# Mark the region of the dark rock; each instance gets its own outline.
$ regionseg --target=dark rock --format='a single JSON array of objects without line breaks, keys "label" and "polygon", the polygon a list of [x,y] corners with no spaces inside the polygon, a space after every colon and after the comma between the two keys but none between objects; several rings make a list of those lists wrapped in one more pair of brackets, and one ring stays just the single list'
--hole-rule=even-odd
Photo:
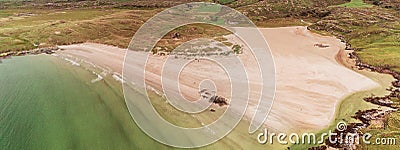
[{"label": "dark rock", "polygon": [[221,107],[222,106],[228,105],[227,99],[221,96],[214,96],[210,98],[210,102],[214,102],[212,103],[217,104]]}]

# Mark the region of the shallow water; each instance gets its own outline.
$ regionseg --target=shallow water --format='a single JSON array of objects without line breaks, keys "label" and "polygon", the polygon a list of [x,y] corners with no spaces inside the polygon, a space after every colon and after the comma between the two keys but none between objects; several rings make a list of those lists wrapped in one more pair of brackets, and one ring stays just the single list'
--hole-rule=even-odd
[{"label": "shallow water", "polygon": [[[92,65],[78,64],[83,62],[72,62],[51,55],[39,55],[35,56],[22,56],[4,60],[0,67],[0,149],[172,149],[172,147],[166,146],[155,141],[142,132],[135,124],[129,113],[123,98],[121,83],[116,81],[112,74],[104,76],[101,69],[86,68]],[[282,145],[272,146],[258,144],[255,138],[256,134],[250,135],[247,131],[250,123],[246,121],[242,121],[228,136],[217,142],[202,148],[209,149],[243,149],[278,148],[282,149]],[[179,111],[165,106],[165,100],[157,95],[149,93],[155,107],[166,112],[164,116],[169,120],[179,123],[198,124],[197,120],[183,118]],[[103,79],[93,83],[98,77],[100,73]]]},{"label": "shallow water", "polygon": [[59,58],[48,55],[40,55],[36,56],[28,56],[16,57],[4,60],[0,65],[0,145],[1,149],[135,149],[165,147],[148,137],[137,127],[129,114],[124,101],[121,86],[109,75],[102,80],[92,83],[91,80],[98,78],[95,74],[78,66],[75,66]]}]

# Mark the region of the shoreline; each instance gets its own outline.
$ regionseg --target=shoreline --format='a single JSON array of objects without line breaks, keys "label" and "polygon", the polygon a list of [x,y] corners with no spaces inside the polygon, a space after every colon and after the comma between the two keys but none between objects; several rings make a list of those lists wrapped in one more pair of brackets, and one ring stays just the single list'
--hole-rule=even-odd
[{"label": "shoreline", "polygon": [[[354,75],[362,77],[361,83],[365,81],[364,85],[359,85],[362,86],[368,85],[370,78],[364,78],[364,75],[361,75],[340,65],[335,59],[336,53],[345,48],[345,43],[341,43],[340,39],[334,38],[336,37],[322,35],[311,32],[304,27],[293,27],[291,28],[285,27],[285,29],[293,30],[295,37],[296,35],[300,38],[309,39],[305,41],[297,38],[289,38],[284,40],[295,42],[290,44],[296,44],[299,42],[308,43],[309,48],[305,50],[311,53],[298,52],[297,48],[289,53],[285,53],[286,56],[294,55],[300,59],[302,59],[301,55],[305,55],[303,58],[312,63],[304,64],[300,62],[295,62],[302,66],[311,66],[319,70],[311,70],[307,72],[315,72],[310,76],[321,75],[329,75],[329,72],[323,72],[319,71],[331,68],[331,70],[337,71],[337,74],[341,74],[350,78],[354,78],[354,80],[358,80]],[[354,92],[361,91],[375,87],[375,86],[369,86],[357,90],[353,90],[338,92],[339,96],[335,97],[331,102],[321,105],[313,106],[319,109],[331,105],[333,109],[331,111],[329,116],[327,120],[318,127],[312,128],[307,128],[298,130],[294,130],[298,132],[313,131],[325,128],[331,121],[335,119],[335,113],[337,105],[344,98]],[[312,88],[316,85],[330,85],[328,83],[334,81],[349,80],[338,76],[333,75],[329,78],[327,82],[319,79],[314,83],[306,85]],[[338,89],[340,89],[342,85],[348,85],[348,83],[361,84],[354,81],[349,81],[347,82],[341,82],[334,84],[336,86],[330,86],[326,89],[324,93],[331,93]],[[298,70],[302,72],[303,68],[296,68],[297,64],[296,66],[285,67],[289,70]],[[317,103],[327,98],[320,97],[316,99]],[[324,45],[330,46],[326,48],[316,46],[317,44]],[[290,47],[283,45],[280,49],[289,49]],[[314,56],[320,57],[313,62],[312,60]],[[307,99],[302,100],[302,102],[308,102],[311,97]],[[321,89],[316,89],[309,92],[321,91]],[[327,58],[330,62],[328,64],[324,63]],[[331,63],[334,63],[336,67],[332,68]],[[308,112],[316,112],[309,108]],[[284,41],[279,41],[283,44],[287,42]],[[269,41],[267,36],[267,41],[271,43],[271,38]],[[301,95],[302,91],[299,91],[300,96]],[[271,30],[279,30],[275,28]],[[301,108],[298,112],[302,112]],[[314,118],[322,118],[314,116]],[[285,34],[285,31],[280,33]],[[325,65],[318,65],[322,63]],[[284,76],[289,78],[291,76]],[[342,66],[344,70],[342,72]],[[280,60],[283,61],[288,61],[286,60]],[[295,30],[294,28],[299,28]],[[296,72],[295,74],[300,74]],[[310,77],[305,77],[306,79]],[[308,118],[313,118],[309,116]],[[273,45],[271,48],[273,49]]]},{"label": "shoreline", "polygon": [[[323,72],[314,69],[308,70],[283,67],[283,69],[278,69],[278,84],[285,84],[282,86],[278,87],[278,100],[275,100],[272,110],[265,123],[270,128],[280,131],[288,132],[298,126],[299,131],[321,129],[330,123],[334,118],[335,107],[339,102],[339,100],[352,93],[353,90],[358,91],[360,87],[366,86],[368,87],[374,85],[371,80],[346,68],[339,67],[339,64],[334,60],[334,56],[337,52],[335,43],[341,41],[333,37],[322,36],[314,33],[310,34],[306,27],[298,27],[270,28],[261,28],[262,32],[267,32],[267,42],[271,35],[281,36],[280,32],[285,31],[281,39],[282,40],[286,39],[286,36],[296,36],[293,38],[300,38],[297,44],[303,45],[308,48],[297,51],[296,44],[293,48],[286,45],[281,45],[286,42],[274,42],[270,43],[273,53],[277,54],[278,64],[277,69],[283,66],[297,65],[305,62],[304,66],[308,66],[312,64],[317,66],[317,68],[322,67]],[[63,53],[68,53],[88,59],[92,60],[93,63],[107,66],[111,63],[113,70],[122,70],[122,61],[119,62],[111,61],[112,59],[123,60],[123,50],[118,48],[104,45],[88,43],[65,46],[60,46],[66,51],[59,51]],[[152,73],[148,75],[152,79],[150,85],[155,89],[160,89],[160,67],[157,62],[161,62],[166,58],[154,56],[149,62],[151,67]],[[331,70],[342,71],[351,78],[355,78],[355,81],[348,81],[356,84],[350,85],[346,81],[340,81],[341,76],[335,76],[336,72]],[[201,78],[203,73],[192,70],[183,74],[189,76],[193,79]],[[294,87],[312,86],[316,85],[321,87],[316,87],[315,94]],[[326,95],[316,94],[326,90],[335,89],[339,89],[343,92],[336,92],[339,96],[333,96],[331,91]],[[183,82],[189,89],[188,93],[197,93],[196,87],[190,84],[184,78]],[[325,48],[320,48],[315,46],[316,43],[326,43],[332,42],[331,47]],[[303,116],[298,118],[310,118],[300,120],[292,118],[287,118],[289,114],[294,113]],[[251,102],[250,100],[249,111],[255,110],[254,103],[257,95],[253,95]],[[292,82],[290,81],[284,81],[284,79],[292,79],[292,74],[305,74]],[[315,79],[309,73],[316,75],[328,75],[332,77],[321,78],[322,76]],[[251,118],[253,112],[246,112],[247,119]],[[184,93],[184,97],[195,98],[195,94],[188,95]],[[326,115],[330,116],[328,120],[323,121],[315,118],[326,118]],[[307,61],[297,61],[296,54],[299,54],[298,58],[303,58]],[[311,96],[308,98],[298,99],[304,94]],[[206,68],[193,64],[195,68],[213,69],[211,68]],[[368,80],[365,84],[355,83],[358,79],[361,82]],[[257,76],[252,76],[256,78],[250,82],[257,83]],[[302,102],[300,106],[292,100]],[[324,100],[330,103],[324,104],[319,101]],[[286,65],[288,57],[292,61]],[[249,59],[244,55],[238,56],[242,58]],[[292,96],[284,98],[282,94]],[[214,69],[215,73],[223,76]],[[324,65],[317,65],[322,61]],[[225,98],[230,96],[222,94]],[[257,85],[252,87],[257,90]],[[250,60],[248,66],[252,66]],[[315,110],[311,108],[319,108],[319,110]],[[288,56],[286,53],[293,53]],[[311,57],[310,61],[306,59]],[[285,121],[276,121],[282,119]],[[338,84],[333,82],[339,81]],[[326,61],[328,57],[330,61]],[[331,69],[328,69],[330,65]],[[289,70],[295,70],[294,72]]]},{"label": "shoreline", "polygon": [[[354,65],[349,66],[345,64],[350,62],[345,62],[353,59],[346,56],[344,58],[338,56],[345,54],[347,55],[348,54],[348,50],[340,49],[335,56],[335,58],[338,64],[340,64],[344,66],[350,70],[360,73],[354,69],[358,66],[354,64]],[[344,99],[350,95],[351,95],[355,93],[361,92],[363,91],[357,91],[359,92],[354,92],[344,96],[341,99],[337,100],[337,101],[334,108],[335,108],[335,115],[332,116],[330,120],[333,121],[337,118],[335,118],[336,114],[336,110],[338,109],[337,105],[341,103]],[[350,126],[355,127],[360,127],[360,124],[351,123]],[[368,110],[360,113],[364,114],[367,113],[372,113],[370,112],[372,111]],[[152,91],[153,91],[157,93],[160,92],[153,87],[152,87]],[[385,113],[389,111],[384,112],[385,115],[389,114],[391,112],[387,113]],[[156,94],[160,96],[162,94]],[[382,113],[378,111],[377,111],[377,113]],[[360,120],[360,118],[357,119]],[[367,71],[370,72],[372,71]],[[360,114],[355,114],[358,115]],[[377,106],[379,106],[378,104]]]},{"label": "shoreline", "polygon": [[[91,51],[98,51],[102,48],[107,50],[106,54],[111,55],[112,55],[111,58],[116,57],[121,57],[119,55],[124,52],[119,48],[107,45],[96,44],[92,43],[85,43],[81,44],[78,44],[61,46],[57,47],[57,51],[52,51],[57,54],[67,52],[68,54],[68,50],[64,51],[62,47],[64,47],[77,46],[74,48],[79,48],[80,46],[89,44],[90,45],[96,45],[100,47],[99,49],[93,48],[92,47]],[[113,72],[117,72],[119,71],[115,71],[119,69],[118,65],[108,66],[107,65],[114,63],[116,63],[109,60],[110,58],[106,60],[107,59],[103,59],[97,60],[97,61],[101,61],[96,63],[96,60],[94,62],[88,60],[93,60],[94,57],[89,55],[83,54],[84,49],[82,49],[81,53],[76,54],[75,56],[70,56],[75,58],[81,56],[80,60],[85,60],[94,65],[96,65],[108,68],[108,69],[112,68]],[[334,103],[334,112],[331,116],[329,120],[331,120],[328,122],[331,122],[335,120],[335,114],[337,107],[338,104],[346,97],[357,91],[355,91],[344,95]],[[339,61],[337,57],[341,52],[347,52],[343,49],[340,49],[333,57],[337,64],[342,65],[348,69],[354,72],[358,72],[351,68],[345,66],[347,65],[341,64],[344,62]],[[325,36],[313,33],[312,33],[311,37],[317,35],[320,38],[333,38],[330,36]],[[306,36],[304,37],[310,36],[308,33],[299,32],[294,34],[299,34],[299,36]],[[296,28],[305,28],[306,27],[302,27],[296,26],[298,27],[283,27],[284,29],[289,30]],[[278,30],[281,28],[260,28],[260,30]],[[116,53],[113,50],[110,54],[110,49],[114,50],[117,50],[117,55],[113,55],[112,53]],[[28,52],[24,52],[26,53],[21,55],[27,55],[32,54]],[[326,49],[317,48],[318,50],[323,51]],[[114,73],[112,76],[114,79],[118,81],[117,78],[114,78]],[[159,89],[156,87],[152,87],[154,90]],[[121,76],[120,81],[123,82],[122,75]],[[297,32],[298,29],[297,29],[292,32]],[[35,54],[42,54],[40,53],[32,53]],[[282,128],[280,129],[275,129],[278,130],[282,130]],[[47,55],[46,51],[41,53],[46,53]],[[15,55],[18,56],[22,56],[20,55]],[[270,128],[273,126],[269,126]],[[160,90],[156,91],[159,92]],[[267,117],[270,118],[270,116]]]},{"label": "shoreline", "polygon": [[[384,94],[381,96],[375,96],[376,90],[370,89],[372,90],[360,91],[352,94],[371,92],[371,96],[362,97],[361,101],[370,104],[376,108],[362,109],[364,108],[359,109],[356,113],[349,117],[361,122],[346,121],[348,128],[344,131],[339,131],[335,129],[334,131],[337,135],[350,133],[354,133],[361,132],[361,130],[366,129],[370,126],[374,124],[384,125],[383,121],[390,113],[398,111],[399,107],[393,105],[393,101],[390,100],[390,97],[400,97],[400,74],[397,72],[391,70],[362,63],[357,56],[352,48],[348,48],[348,44],[346,42],[346,49],[339,51],[335,58],[339,63],[347,68],[356,72],[361,73],[364,71],[368,73],[375,73],[381,76],[384,75],[390,75],[392,80],[393,81],[386,85],[381,84],[381,86],[375,89],[385,89],[390,94]],[[328,148],[327,145],[331,148],[356,148],[359,144],[346,144],[330,143],[325,140],[325,144],[315,147],[311,147],[311,149],[321,149]],[[340,100],[338,104],[343,104],[341,103],[353,94],[347,96]],[[335,123],[339,118],[335,118],[330,126],[330,127],[336,125]],[[340,112],[336,112],[334,116],[338,117]],[[337,111],[341,109],[338,106]],[[366,75],[371,78],[370,75]]]}]

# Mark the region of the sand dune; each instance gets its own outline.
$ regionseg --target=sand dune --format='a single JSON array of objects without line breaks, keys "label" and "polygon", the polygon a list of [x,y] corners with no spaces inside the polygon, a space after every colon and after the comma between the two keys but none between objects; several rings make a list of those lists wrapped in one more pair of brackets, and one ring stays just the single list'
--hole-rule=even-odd
[{"label": "sand dune", "polygon": [[[284,28],[260,29],[266,38],[272,51],[274,57],[276,68],[276,96],[269,116],[265,124],[268,127],[280,131],[286,131],[314,129],[320,129],[327,126],[332,119],[335,110],[335,106],[339,100],[350,93],[375,87],[377,84],[368,78],[350,70],[336,62],[335,56],[345,45],[338,40],[332,37],[326,37],[314,34],[310,32],[304,27],[286,27]],[[198,93],[200,83],[205,79],[211,79],[214,81],[218,94],[223,96],[229,98],[231,94],[231,90],[229,84],[229,79],[225,71],[212,62],[204,60],[194,63],[190,63],[181,73],[179,77],[180,91],[183,97],[191,101],[197,100],[200,96]],[[122,72],[125,50],[109,46],[91,43],[62,46],[65,50],[57,53],[71,55],[85,59],[96,64],[109,67],[117,72]],[[246,48],[243,54],[238,56],[243,62],[250,79],[250,105],[246,117],[251,118],[256,106],[257,101],[260,97],[258,91],[264,86],[259,83],[260,79],[259,72],[254,66],[255,62],[251,55]],[[170,88],[168,84],[164,85],[161,84],[162,63],[168,58],[165,56],[150,56],[146,70],[146,83],[161,91],[163,85],[165,90],[166,89],[173,90],[176,88]],[[226,37],[233,42],[242,43],[238,39],[232,36]],[[148,55],[140,51],[135,54],[145,59]],[[321,48],[313,45],[316,44],[321,44],[330,45],[326,48]],[[135,68],[135,62],[131,62],[130,65],[125,67]],[[223,58],[222,56],[215,59],[230,61],[229,58]],[[179,95],[179,91],[172,91]],[[242,64],[230,64],[233,66]],[[177,79],[165,79],[173,81]]]}]

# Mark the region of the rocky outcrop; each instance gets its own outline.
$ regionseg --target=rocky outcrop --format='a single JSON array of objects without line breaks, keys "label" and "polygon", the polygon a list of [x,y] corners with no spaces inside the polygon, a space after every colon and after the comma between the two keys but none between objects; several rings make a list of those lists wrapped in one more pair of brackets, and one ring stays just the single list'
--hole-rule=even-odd
[{"label": "rocky outcrop", "polygon": [[202,98],[207,100],[207,98],[209,102],[212,103],[219,105],[220,107],[224,106],[229,105],[228,100],[228,99],[224,98],[226,97],[216,95],[215,92],[216,91],[210,91],[207,89],[203,89],[199,91],[199,93]]},{"label": "rocky outcrop", "polygon": [[[354,134],[352,135],[358,134],[358,138],[363,136],[363,134],[360,130],[368,127],[372,121],[377,121],[384,122],[386,115],[392,112],[393,112],[393,110],[387,111],[375,109],[370,109],[372,110],[367,110],[363,111],[359,110],[352,118],[354,118],[359,120],[363,123],[350,123],[348,124],[346,129],[342,130],[335,129],[333,133],[337,133],[331,135],[330,139],[336,139],[335,142],[331,142],[328,137],[325,141],[325,145],[323,145],[316,147],[312,147],[308,149],[311,150],[323,150],[328,148],[329,147],[340,149],[352,150],[357,149],[357,142],[344,142],[350,139],[345,139],[347,134]],[[386,125],[383,122],[384,126]],[[357,139],[360,140],[362,139]]]},{"label": "rocky outcrop", "polygon": [[377,97],[373,96],[364,98],[365,101],[368,102],[381,106],[384,106],[389,107],[395,109],[399,108],[398,107],[394,105],[397,103],[395,103],[390,99],[395,98],[400,98],[400,97],[399,93],[390,93],[392,94],[381,97]]},{"label": "rocky outcrop", "polygon": [[215,104],[219,105],[220,107],[228,105],[228,100],[225,98],[221,96],[214,96],[212,97],[211,97],[210,101],[214,103]]}]

